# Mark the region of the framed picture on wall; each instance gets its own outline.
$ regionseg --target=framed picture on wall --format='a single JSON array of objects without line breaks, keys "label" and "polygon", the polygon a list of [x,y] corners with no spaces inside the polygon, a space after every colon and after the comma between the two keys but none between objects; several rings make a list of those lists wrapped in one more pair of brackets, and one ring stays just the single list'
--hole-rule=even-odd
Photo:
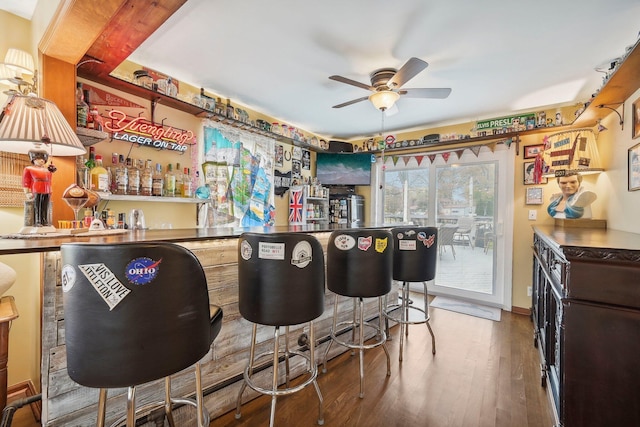
[{"label": "framed picture on wall", "polygon": [[543,204],[543,187],[536,187],[534,188],[527,188],[526,193],[525,204],[530,205],[539,205]]},{"label": "framed picture on wall", "polygon": [[523,184],[525,185],[546,184],[548,180],[545,176],[542,179],[540,183],[536,183],[534,179],[534,168],[535,162],[523,162]]},{"label": "framed picture on wall", "polygon": [[640,143],[628,149],[628,191],[633,191],[640,190]]},{"label": "framed picture on wall", "polygon": [[524,159],[528,159],[535,158],[538,154],[542,152],[544,148],[544,144],[541,144],[537,145],[533,145],[525,146],[524,149],[523,153]]},{"label": "framed picture on wall", "polygon": [[632,126],[632,138],[636,138],[640,136],[640,97],[632,105],[632,117],[633,121]]}]

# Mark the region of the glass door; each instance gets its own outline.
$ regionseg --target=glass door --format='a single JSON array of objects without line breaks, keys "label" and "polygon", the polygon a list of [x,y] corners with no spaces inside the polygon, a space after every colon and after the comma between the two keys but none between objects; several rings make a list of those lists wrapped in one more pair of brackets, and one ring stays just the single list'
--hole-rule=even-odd
[{"label": "glass door", "polygon": [[438,155],[431,164],[427,156],[409,156],[400,161],[388,158],[383,169],[379,164],[379,196],[377,201],[379,222],[387,225],[412,223],[418,225],[438,226],[439,251],[436,278],[429,286],[430,293],[451,296],[511,309],[511,233],[504,230],[511,230],[512,217],[510,204],[505,201],[513,199],[513,177],[507,179],[509,169],[513,170],[513,157],[508,155],[508,149],[496,148],[493,152],[485,147],[477,156],[467,151],[455,162],[450,156],[448,162]]}]

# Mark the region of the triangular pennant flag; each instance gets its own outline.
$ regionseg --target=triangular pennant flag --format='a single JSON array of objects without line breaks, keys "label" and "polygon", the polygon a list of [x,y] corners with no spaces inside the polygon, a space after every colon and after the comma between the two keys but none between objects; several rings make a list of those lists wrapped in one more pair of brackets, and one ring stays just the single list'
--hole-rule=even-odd
[{"label": "triangular pennant flag", "polygon": [[478,157],[480,151],[482,146],[473,146],[469,148],[475,156]]},{"label": "triangular pennant flag", "polygon": [[420,156],[414,156],[414,157],[416,160],[418,164],[418,166],[420,166],[424,157],[423,155],[418,155]]},{"label": "triangular pennant flag", "polygon": [[450,156],[451,153],[449,152],[444,152],[446,153],[441,153],[441,155],[445,161],[446,162],[448,162],[448,160]]},{"label": "triangular pennant flag", "polygon": [[404,164],[406,167],[407,163],[411,160],[411,157],[409,156],[404,156],[406,157],[403,157]]},{"label": "triangular pennant flag", "polygon": [[513,141],[512,138],[509,138],[505,140],[504,143],[508,148],[510,148],[510,144],[511,145]]},{"label": "triangular pennant flag", "polygon": [[491,152],[495,152],[494,151],[496,147],[496,142],[492,142],[487,145],[488,147],[491,151]]},{"label": "triangular pennant flag", "polygon": [[434,154],[429,154],[428,157],[430,161],[430,163],[433,163],[435,161],[436,155]]},{"label": "triangular pennant flag", "polygon": [[392,160],[394,166],[396,165],[399,158],[397,157],[399,156],[394,156],[393,155]]},{"label": "triangular pennant flag", "polygon": [[460,159],[464,152],[464,149],[460,149],[455,152],[457,156],[458,159]]}]

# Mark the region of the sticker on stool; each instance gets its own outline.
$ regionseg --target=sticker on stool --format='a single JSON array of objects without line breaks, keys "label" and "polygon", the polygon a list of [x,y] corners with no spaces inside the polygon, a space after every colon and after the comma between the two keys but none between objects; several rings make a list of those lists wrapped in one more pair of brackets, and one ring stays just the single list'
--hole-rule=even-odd
[{"label": "sticker on stool", "polygon": [[398,243],[398,249],[401,250],[411,250],[415,251],[417,247],[416,244],[416,240],[400,240]]},{"label": "sticker on stool", "polygon": [[108,305],[111,311],[132,291],[123,285],[108,267],[102,263],[95,264],[79,265],[78,267],[97,292]]},{"label": "sticker on stool", "polygon": [[371,247],[372,243],[372,236],[368,236],[370,237],[358,237],[358,249],[363,250],[361,251],[366,251]]},{"label": "sticker on stool", "polygon": [[258,258],[262,259],[281,260],[285,259],[285,243],[277,243],[259,242],[259,249]]},{"label": "sticker on stool", "polygon": [[381,238],[376,238],[375,244],[375,248],[376,252],[381,253],[383,253],[386,249],[388,245],[388,238],[380,239]]},{"label": "sticker on stool", "polygon": [[291,264],[299,268],[305,268],[311,262],[312,258],[312,248],[309,242],[305,241],[301,241],[296,244],[293,250],[292,255]]},{"label": "sticker on stool", "polygon": [[61,280],[62,288],[63,292],[67,292],[71,290],[71,289],[75,283],[76,279],[76,270],[71,265],[67,264],[63,267],[61,274]]},{"label": "sticker on stool", "polygon": [[125,275],[131,284],[140,285],[144,285],[149,283],[157,277],[159,273],[159,266],[162,261],[162,259],[155,261],[147,257],[139,257],[129,262],[125,269]]},{"label": "sticker on stool", "polygon": [[355,246],[356,242],[354,238],[348,235],[346,235],[342,234],[335,237],[334,242],[335,245],[338,249],[343,250],[349,250],[353,248]]},{"label": "sticker on stool", "polygon": [[241,243],[240,252],[241,256],[244,260],[248,260],[251,258],[253,250],[249,242],[245,240],[244,239]]}]

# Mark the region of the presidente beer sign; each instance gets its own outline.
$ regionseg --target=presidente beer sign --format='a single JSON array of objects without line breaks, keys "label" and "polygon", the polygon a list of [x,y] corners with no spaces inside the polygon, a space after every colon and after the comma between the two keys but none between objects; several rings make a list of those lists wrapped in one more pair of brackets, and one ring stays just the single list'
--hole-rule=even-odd
[{"label": "presidente beer sign", "polygon": [[189,145],[195,144],[195,134],[191,131],[178,129],[160,124],[152,122],[142,117],[132,117],[128,116],[123,112],[115,109],[108,112],[108,118],[105,122],[104,126],[107,131],[112,133],[112,138],[118,140],[125,141],[159,149],[171,150],[181,152],[185,152]]}]

